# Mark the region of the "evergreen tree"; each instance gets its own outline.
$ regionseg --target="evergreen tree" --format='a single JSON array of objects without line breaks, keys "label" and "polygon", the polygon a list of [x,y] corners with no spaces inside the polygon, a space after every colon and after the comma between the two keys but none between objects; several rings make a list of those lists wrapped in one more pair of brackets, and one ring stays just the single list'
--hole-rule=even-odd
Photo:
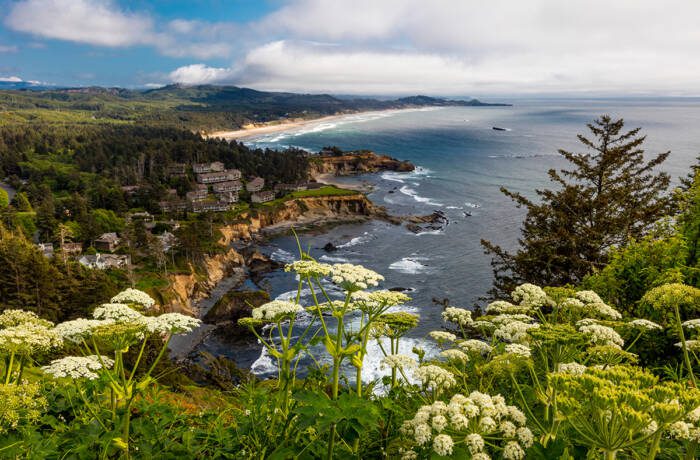
[{"label": "evergreen tree", "polygon": [[557,185],[556,189],[535,190],[539,200],[535,201],[502,187],[502,192],[528,211],[521,230],[520,247],[513,254],[489,241],[481,240],[487,253],[493,255],[492,264],[496,280],[493,293],[502,293],[523,282],[554,286],[580,282],[586,275],[604,266],[611,248],[623,246],[630,240],[643,236],[654,222],[664,215],[669,208],[670,199],[662,194],[671,182],[668,174],[654,171],[668,156],[670,152],[658,154],[648,161],[644,157],[643,143],[646,137],[639,135],[640,128],[625,132],[623,119],[613,120],[608,116],[603,116],[587,125],[593,136],[578,135],[578,139],[586,148],[586,152],[578,153],[562,150],[558,152],[574,167],[557,171],[552,168],[548,173],[551,181]]}]

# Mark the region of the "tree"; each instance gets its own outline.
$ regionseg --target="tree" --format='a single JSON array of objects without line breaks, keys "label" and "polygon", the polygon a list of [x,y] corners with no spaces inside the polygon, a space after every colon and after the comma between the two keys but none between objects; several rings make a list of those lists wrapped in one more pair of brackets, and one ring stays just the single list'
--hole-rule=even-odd
[{"label": "tree", "polygon": [[624,133],[624,120],[612,120],[607,114],[587,125],[592,134],[591,138],[578,134],[578,138],[587,150],[583,153],[558,151],[572,165],[573,169],[549,170],[550,181],[558,185],[556,189],[536,190],[539,202],[503,188],[502,192],[528,210],[518,242],[520,247],[513,254],[489,241],[481,240],[487,254],[493,255],[492,264],[495,276],[494,294],[509,291],[518,283],[526,282],[555,286],[579,282],[588,274],[600,269],[606,264],[611,249],[626,245],[628,241],[644,236],[654,223],[669,210],[670,198],[664,195],[670,181],[668,174],[654,171],[668,156],[670,152],[658,154],[646,161],[642,147],[645,137],[639,135],[640,127]]}]

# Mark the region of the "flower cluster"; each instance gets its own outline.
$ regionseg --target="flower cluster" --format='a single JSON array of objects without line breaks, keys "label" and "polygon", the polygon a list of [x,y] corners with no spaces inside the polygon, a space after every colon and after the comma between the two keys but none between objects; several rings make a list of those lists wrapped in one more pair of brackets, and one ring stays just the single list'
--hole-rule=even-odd
[{"label": "flower cluster", "polygon": [[442,316],[443,320],[454,323],[462,327],[469,325],[473,322],[470,310],[454,307],[448,307],[443,311]]},{"label": "flower cluster", "polygon": [[[468,448],[473,459],[490,459],[487,449],[502,450],[503,458],[510,460],[519,460],[525,457],[525,450],[533,444],[533,433],[525,426],[526,417],[517,407],[506,405],[504,397],[498,395],[494,396],[474,391],[467,397],[461,394],[454,395],[448,404],[441,401],[420,407],[413,419],[405,421],[401,428],[401,432],[410,438],[419,449],[431,448],[437,455],[451,455],[455,443],[453,437],[458,434]],[[489,439],[488,445],[484,439]]]},{"label": "flower cluster", "polygon": [[579,332],[589,335],[592,342],[597,345],[603,345],[620,348],[624,345],[624,341],[620,335],[612,328],[598,324],[592,324],[579,327]]},{"label": "flower cluster", "polygon": [[106,356],[89,355],[91,356],[80,357],[72,356],[54,360],[48,365],[40,368],[46,373],[51,375],[56,378],[62,378],[69,377],[75,379],[80,379],[84,378],[93,380],[99,377],[98,371],[111,368],[115,362]]},{"label": "flower cluster", "polygon": [[430,337],[436,341],[441,344],[445,342],[455,342],[457,338],[454,334],[449,332],[443,331],[431,331],[429,334]]},{"label": "flower cluster", "polygon": [[154,317],[145,317],[145,324],[149,332],[163,335],[166,334],[179,334],[188,333],[201,325],[201,320],[189,316],[176,313],[167,313]]},{"label": "flower cluster", "polygon": [[493,336],[506,342],[515,343],[523,343],[528,341],[528,330],[539,328],[539,324],[528,324],[528,323],[516,320],[512,320],[503,323],[494,331]]},{"label": "flower cluster", "polygon": [[39,353],[47,352],[52,349],[60,347],[63,343],[59,334],[52,329],[40,324],[29,322],[6,328],[0,330],[0,355],[9,355],[14,354],[24,356],[30,356]]},{"label": "flower cluster", "polygon": [[303,311],[303,307],[298,304],[289,301],[279,300],[274,300],[253,309],[252,312],[252,318],[260,320],[274,322],[292,318],[302,311]]},{"label": "flower cluster", "polygon": [[488,314],[521,314],[529,312],[532,310],[530,306],[515,305],[507,301],[497,300],[487,305],[485,312]]},{"label": "flower cluster", "polygon": [[526,283],[515,288],[515,290],[510,294],[514,301],[519,303],[520,306],[524,307],[528,307],[532,309],[542,307],[547,303],[548,299],[547,295],[542,288],[533,284]]},{"label": "flower cluster", "polygon": [[[656,323],[645,319],[635,319],[627,323],[628,326],[642,331],[663,330],[663,327]],[[700,323],[699,326],[700,328]]]},{"label": "flower cluster", "polygon": [[475,339],[469,339],[458,342],[458,346],[467,353],[478,355],[487,355],[492,352],[492,346],[483,341]]},{"label": "flower cluster", "polygon": [[38,317],[35,313],[18,309],[9,309],[3,311],[0,315],[0,328],[12,327],[30,323],[50,328],[54,324],[47,320]]},{"label": "flower cluster", "polygon": [[400,292],[385,290],[379,290],[370,292],[362,291],[357,291],[352,294],[352,299],[359,304],[360,309],[364,311],[373,311],[385,309],[385,308],[394,306],[401,305],[411,300],[410,297]]},{"label": "flower cluster", "polygon": [[373,271],[358,265],[343,263],[345,264],[335,264],[331,267],[331,271],[330,275],[333,282],[347,291],[352,292],[366,289],[371,286],[377,286],[379,282],[384,280],[383,276]]},{"label": "flower cluster", "polygon": [[418,365],[417,361],[413,357],[403,354],[394,354],[392,355],[388,355],[382,359],[381,364],[382,369],[388,368],[395,369],[412,369],[417,367]]},{"label": "flower cluster", "polygon": [[136,289],[128,288],[111,298],[110,302],[114,304],[121,304],[138,305],[147,310],[152,308],[155,304],[155,300],[144,292]]},{"label": "flower cluster", "polygon": [[303,277],[321,277],[329,275],[333,268],[328,264],[321,263],[311,260],[299,260],[285,266],[285,272],[294,272]]},{"label": "flower cluster", "polygon": [[436,365],[423,365],[414,370],[414,374],[417,379],[420,380],[423,386],[430,389],[439,391],[444,390],[456,385],[456,381],[454,376],[451,372]]},{"label": "flower cluster", "polygon": [[696,443],[700,443],[700,407],[697,407],[686,415],[684,419],[671,424],[668,429],[669,434],[672,438],[684,441],[690,441]]},{"label": "flower cluster", "polygon": [[514,343],[505,345],[505,352],[511,354],[521,357],[526,358],[530,358],[532,354],[531,350],[528,346],[521,344]]},{"label": "flower cluster", "polygon": [[560,307],[563,311],[567,311],[588,316],[595,316],[603,318],[616,320],[621,319],[622,315],[616,310],[603,302],[599,295],[593,291],[589,290],[584,290],[576,293],[574,298],[568,298],[563,300]]},{"label": "flower cluster", "polygon": [[449,349],[441,352],[440,355],[446,359],[451,362],[457,362],[463,364],[469,361],[469,356],[461,350],[455,349]]},{"label": "flower cluster", "polygon": [[691,319],[693,320],[689,320],[682,323],[682,326],[688,329],[693,330],[700,330],[700,319]]},{"label": "flower cluster", "polygon": [[90,336],[93,330],[99,326],[101,326],[114,323],[110,320],[102,320],[79,318],[79,319],[67,321],[59,324],[53,330],[60,335],[64,341],[76,343],[81,343],[82,340]]},{"label": "flower cluster", "polygon": [[20,385],[4,384],[0,384],[0,401],[2,401],[0,408],[0,435],[19,428],[24,425],[28,425],[36,423],[47,406],[47,399],[41,395],[41,389],[38,383],[31,383],[25,382]]},{"label": "flower cluster", "polygon": [[588,368],[584,365],[574,362],[568,363],[560,363],[558,366],[557,372],[574,375],[582,375],[586,370]]},{"label": "flower cluster", "polygon": [[142,321],[144,316],[139,312],[130,307],[126,304],[118,303],[108,303],[96,308],[93,312],[93,318],[98,319],[107,320],[120,323],[132,322],[136,323]]}]

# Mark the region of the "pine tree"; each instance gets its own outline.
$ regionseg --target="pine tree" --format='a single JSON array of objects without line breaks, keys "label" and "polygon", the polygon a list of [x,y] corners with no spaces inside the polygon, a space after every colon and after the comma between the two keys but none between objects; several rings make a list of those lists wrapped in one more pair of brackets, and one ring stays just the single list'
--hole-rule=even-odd
[{"label": "pine tree", "polygon": [[613,120],[607,114],[587,125],[593,136],[578,135],[578,139],[587,148],[583,154],[562,150],[558,152],[574,167],[557,171],[552,169],[548,172],[551,182],[557,185],[556,189],[535,190],[539,200],[531,200],[521,194],[502,188],[501,191],[527,210],[517,251],[513,254],[487,240],[481,240],[487,254],[491,254],[495,278],[494,294],[502,293],[523,282],[554,286],[580,282],[584,276],[604,266],[610,249],[624,245],[629,241],[643,236],[654,222],[663,216],[669,208],[670,198],[664,194],[670,183],[669,174],[654,171],[668,156],[670,152],[658,154],[649,160],[645,159],[642,146],[646,136],[639,136],[640,128],[625,132],[623,119]]}]

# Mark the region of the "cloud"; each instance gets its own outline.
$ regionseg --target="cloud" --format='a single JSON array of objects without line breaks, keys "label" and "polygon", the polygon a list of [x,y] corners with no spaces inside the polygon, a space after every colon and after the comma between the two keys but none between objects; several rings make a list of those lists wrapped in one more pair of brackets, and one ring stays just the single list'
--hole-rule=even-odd
[{"label": "cloud", "polygon": [[0,44],[0,53],[14,53],[18,51],[18,47],[13,45],[4,45]]},{"label": "cloud", "polygon": [[8,77],[0,77],[0,82],[13,83],[19,83],[24,81],[19,77],[15,76],[10,76]]},{"label": "cloud", "polygon": [[23,0],[12,5],[4,23],[13,30],[31,34],[38,37],[67,41],[105,47],[118,48],[142,45],[155,47],[162,54],[174,57],[193,57],[203,59],[230,55],[231,47],[227,41],[222,40],[222,35],[231,33],[234,27],[224,24],[210,24],[196,21],[174,20],[159,27],[155,20],[144,13],[125,11],[113,0]]},{"label": "cloud", "polygon": [[170,81],[187,85],[205,84],[214,83],[220,83],[230,78],[233,73],[230,69],[209,67],[204,64],[193,64],[186,66],[180,67],[169,74]]}]

